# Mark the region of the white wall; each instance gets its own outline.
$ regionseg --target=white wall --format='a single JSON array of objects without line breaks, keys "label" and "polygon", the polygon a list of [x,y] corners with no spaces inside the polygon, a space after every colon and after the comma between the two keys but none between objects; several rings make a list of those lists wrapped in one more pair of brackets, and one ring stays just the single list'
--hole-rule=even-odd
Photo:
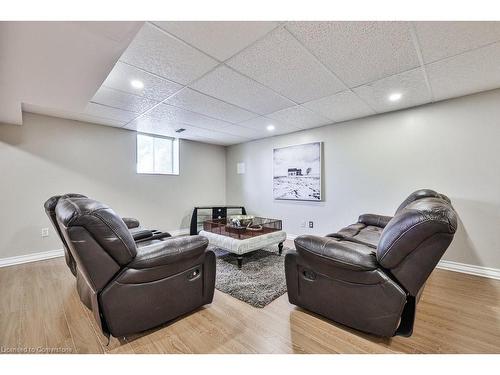
[{"label": "white wall", "polygon": [[[445,259],[470,264],[500,269],[500,90],[484,93],[397,112],[370,117],[232,146],[227,149],[226,176],[227,204],[244,204],[250,213],[284,219],[284,230],[291,234],[314,233],[324,235],[356,221],[359,214],[368,212],[392,215],[399,204],[409,193],[420,188],[429,188],[448,194],[461,219],[459,229]],[[324,202],[294,202],[272,200],[272,148],[313,141],[324,141]],[[236,175],[236,165],[239,161],[246,163],[246,175]],[[301,228],[300,222],[314,220],[314,229]]]},{"label": "white wall", "polygon": [[[121,215],[139,217],[145,226],[166,230],[175,230],[188,227],[192,206],[206,204],[244,204],[250,213],[281,218],[288,233],[297,235],[304,233],[326,234],[356,221],[358,215],[365,212],[392,214],[400,202],[413,190],[426,187],[447,193],[462,219],[454,241],[444,259],[500,269],[500,89],[489,92],[420,107],[242,144],[226,148],[188,141],[181,141],[181,176],[150,176],[135,174],[135,133],[130,131],[26,113],[23,126],[0,125],[0,258],[58,249],[61,245],[43,211],[43,202],[52,195],[68,192],[80,192],[107,203]],[[313,141],[324,141],[324,202],[308,202],[275,201],[272,197],[272,148]],[[242,161],[246,163],[246,175],[236,175],[236,163]],[[300,222],[314,220],[315,229],[301,228]],[[42,239],[40,233],[42,227],[50,227],[50,237]]]},{"label": "white wall", "polygon": [[[188,227],[193,205],[225,204],[225,147],[181,140],[180,149],[180,176],[154,175],[138,175],[135,171],[135,132],[109,127],[33,114],[24,113],[24,124],[20,126],[0,124],[0,258],[58,249],[62,246],[43,209],[43,204],[49,196],[70,192],[79,192],[106,203],[122,216],[138,217],[144,226],[164,230],[176,230]],[[41,239],[42,227],[50,227],[50,237]]]}]

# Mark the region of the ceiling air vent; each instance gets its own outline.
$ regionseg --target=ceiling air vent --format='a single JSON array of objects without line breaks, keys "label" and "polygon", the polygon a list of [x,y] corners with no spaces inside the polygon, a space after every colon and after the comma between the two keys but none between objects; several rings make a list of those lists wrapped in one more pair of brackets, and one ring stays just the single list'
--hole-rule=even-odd
[{"label": "ceiling air vent", "polygon": [[177,129],[174,131],[177,133],[181,133],[185,131],[187,129],[181,128]]}]

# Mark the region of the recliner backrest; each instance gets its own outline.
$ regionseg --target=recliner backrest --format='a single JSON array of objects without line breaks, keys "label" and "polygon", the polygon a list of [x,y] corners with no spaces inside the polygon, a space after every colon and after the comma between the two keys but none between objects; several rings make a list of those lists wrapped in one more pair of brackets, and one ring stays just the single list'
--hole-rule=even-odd
[{"label": "recliner backrest", "polygon": [[423,285],[439,261],[451,242],[457,227],[457,215],[448,199],[437,193],[437,197],[426,197],[414,200],[398,211],[383,230],[377,248],[377,260],[382,267],[389,270],[392,274],[410,294],[415,296]]},{"label": "recliner backrest", "polygon": [[76,261],[78,269],[86,278],[90,288],[95,292],[103,288],[106,284],[122,267],[130,262],[136,255],[136,245],[127,227],[121,218],[109,207],[97,201],[87,198],[61,197],[58,202],[55,210],[57,222],[72,254]]},{"label": "recliner backrest", "polygon": [[50,198],[44,203],[44,207],[45,211],[62,242],[64,247],[65,256],[66,262],[72,273],[76,276],[76,263],[70,251],[65,239],[60,230],[56,217],[55,209],[58,202],[62,197],[83,198],[88,198],[85,196],[80,194],[72,193],[62,195],[57,195]]},{"label": "recliner backrest", "polygon": [[396,214],[397,214],[402,210],[409,204],[420,199],[427,198],[439,198],[444,200],[451,204],[450,200],[446,195],[442,194],[430,189],[420,189],[410,194],[400,205],[397,209],[395,213]]}]

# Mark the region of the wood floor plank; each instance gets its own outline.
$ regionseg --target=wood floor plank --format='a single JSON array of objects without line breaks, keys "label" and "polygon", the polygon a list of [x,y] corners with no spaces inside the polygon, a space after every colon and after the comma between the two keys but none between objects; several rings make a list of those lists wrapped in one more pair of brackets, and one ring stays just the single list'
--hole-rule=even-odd
[{"label": "wood floor plank", "polygon": [[59,315],[59,319],[65,319],[67,325],[75,348],[75,353],[103,353],[104,351],[94,330],[85,313],[86,307],[82,304],[76,291],[76,281],[67,268],[62,258],[49,261],[55,263],[55,267],[51,270],[61,282],[59,289],[51,291],[60,295],[62,307],[64,311],[64,315]]},{"label": "wood floor plank", "polygon": [[22,286],[19,291],[22,302],[22,308],[20,314],[21,323],[20,324],[20,346],[33,349],[37,348],[48,347],[48,344],[45,330],[44,319],[44,294],[54,292],[42,287],[44,285],[45,279],[43,272],[46,262],[38,262],[36,263],[22,264],[16,275],[28,275],[22,279]]},{"label": "wood floor plank", "polygon": [[6,312],[0,312],[0,346],[3,348],[9,348],[12,350],[17,350],[20,346],[20,318],[19,313]]},{"label": "wood floor plank", "polygon": [[70,347],[74,353],[107,353],[114,354],[137,353],[500,353],[500,281],[436,269],[429,279],[417,309],[417,315],[413,337],[379,338],[353,330],[291,305],[286,294],[261,309],[253,307],[228,295],[216,290],[213,303],[174,321],[146,332],[124,338],[112,338],[109,344],[98,328],[92,314],[80,301],[75,286],[75,280],[61,258],[9,267],[0,269],[0,346],[8,348],[40,347],[45,348]]},{"label": "wood floor plank", "polygon": [[[76,349],[68,324],[64,307],[64,301],[72,291],[64,288],[63,280],[58,277],[58,269],[53,262],[44,262],[43,276],[41,276],[45,281],[44,288],[45,292],[42,299],[42,311],[45,334],[47,341],[48,348],[58,348],[63,349],[62,353],[75,353]],[[58,290],[62,293],[50,293],[49,290]]]},{"label": "wood floor plank", "polygon": [[20,313],[23,305],[23,299],[21,295],[23,288],[23,281],[21,277],[19,277],[18,272],[22,272],[23,267],[20,266],[16,267],[6,267],[1,270],[0,275],[1,292],[2,300],[0,304],[0,312],[9,313]]}]

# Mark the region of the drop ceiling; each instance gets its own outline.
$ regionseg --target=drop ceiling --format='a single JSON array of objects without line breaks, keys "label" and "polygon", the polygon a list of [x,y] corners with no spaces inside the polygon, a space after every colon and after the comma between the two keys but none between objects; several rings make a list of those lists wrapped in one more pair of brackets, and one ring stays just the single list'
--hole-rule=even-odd
[{"label": "drop ceiling", "polygon": [[[228,145],[420,105],[500,87],[500,22],[179,22],[146,22],[137,27],[135,36],[127,42],[106,72],[85,105],[79,108],[51,103],[51,107],[35,101],[22,100],[25,110],[85,120],[105,125],[169,136],[180,136],[174,131],[179,128],[186,129],[180,137],[210,143]],[[401,100],[391,101],[389,96],[396,93],[401,95]],[[143,87],[132,87],[132,80],[141,82]]]}]

